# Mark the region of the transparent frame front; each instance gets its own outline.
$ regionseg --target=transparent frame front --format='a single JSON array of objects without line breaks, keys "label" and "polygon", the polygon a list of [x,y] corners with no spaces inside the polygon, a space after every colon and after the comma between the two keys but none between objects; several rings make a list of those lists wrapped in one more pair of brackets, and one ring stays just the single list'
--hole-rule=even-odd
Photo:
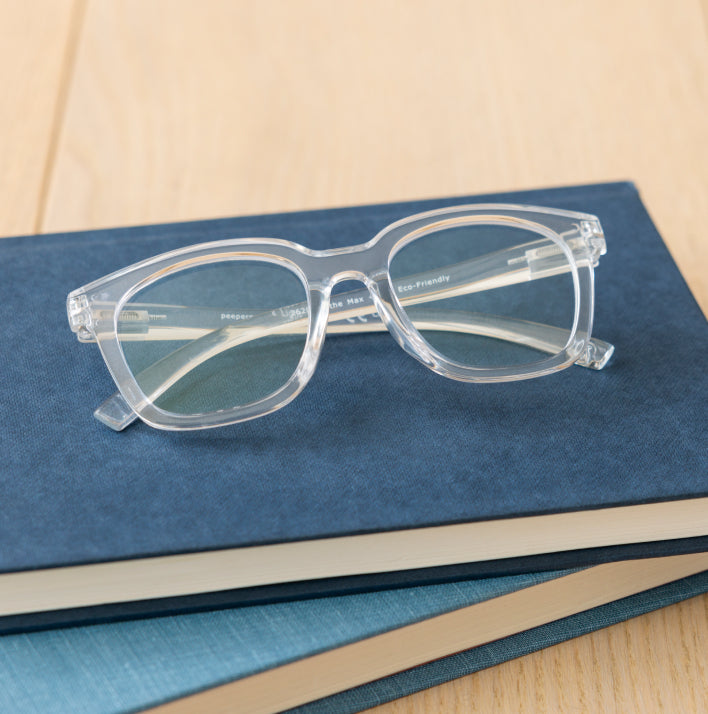
[{"label": "transparent frame front", "polygon": [[[465,382],[495,382],[525,379],[549,374],[575,363],[596,369],[604,367],[614,347],[591,337],[594,293],[593,270],[606,247],[600,221],[592,215],[547,208],[500,204],[479,204],[440,209],[405,218],[386,227],[368,242],[350,247],[316,251],[289,241],[270,238],[239,238],[196,245],[165,253],[120,270],[70,293],[67,303],[70,325],[81,341],[97,343],[119,390],[96,411],[97,418],[115,429],[121,429],[138,417],[153,427],[178,430],[219,426],[260,417],[286,405],[300,393],[314,372],[326,332],[345,333],[388,330],[401,347],[424,365],[443,376]],[[119,340],[119,319],[132,297],[160,278],[194,266],[233,260],[265,261],[281,266],[295,274],[302,283],[307,297],[307,317],[292,328],[306,332],[305,346],[299,364],[288,382],[264,399],[234,408],[196,414],[178,414],[160,409],[141,389],[126,360]],[[532,323],[495,326],[532,344],[549,355],[531,363],[513,367],[472,367],[450,360],[427,343],[405,311],[405,299],[398,297],[388,268],[397,252],[416,239],[448,227],[493,225],[521,228],[538,236],[544,247],[537,249],[524,242],[495,261],[466,265],[465,283],[455,282],[455,290],[481,290],[569,271],[572,276],[575,303],[572,329],[566,330]],[[248,325],[227,325],[181,356],[183,370],[232,341],[243,339],[244,330],[257,331],[284,329],[262,321]],[[361,289],[336,295],[343,306],[331,308],[332,288],[345,279],[363,282]],[[454,330],[484,329],[479,326],[451,325]],[[412,297],[422,304],[427,299],[424,293]]]}]

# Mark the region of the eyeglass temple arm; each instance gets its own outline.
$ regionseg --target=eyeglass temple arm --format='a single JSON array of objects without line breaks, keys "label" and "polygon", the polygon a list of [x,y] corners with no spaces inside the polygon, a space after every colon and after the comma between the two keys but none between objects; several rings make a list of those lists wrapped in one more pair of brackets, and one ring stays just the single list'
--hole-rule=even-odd
[{"label": "eyeglass temple arm", "polygon": [[[521,344],[552,354],[564,349],[569,333],[565,329],[506,317],[467,312],[414,307],[408,312],[417,330],[439,330],[487,336]],[[173,352],[138,375],[140,382],[152,402],[196,367],[225,350],[263,336],[266,331],[261,328],[228,326],[208,333]],[[115,430],[122,430],[138,417],[118,391],[95,410],[95,417]],[[346,334],[387,331],[386,325],[373,313],[330,322],[327,334]],[[575,363],[594,369],[602,369],[612,354],[614,347],[603,341],[592,338],[582,357]],[[267,332],[271,334],[301,334],[307,330],[307,320],[299,320],[292,323],[275,327]]]},{"label": "eyeglass temple arm", "polygon": [[[217,309],[130,304],[122,310],[124,328],[135,330],[134,334],[121,333],[122,339],[188,339],[193,341],[159,361],[140,374],[141,385],[153,381],[152,376],[160,375],[149,395],[154,400],[188,372],[217,354],[239,344],[269,334],[307,331],[307,319],[288,321],[288,316],[301,315],[302,304],[251,315],[238,315],[244,323],[219,327],[224,317],[233,318],[235,314]],[[393,281],[401,303],[407,306],[568,272],[569,264],[559,248],[548,241],[535,242],[443,268]],[[504,317],[454,311],[413,308],[406,311],[417,329],[434,329],[479,334],[528,345],[550,353],[558,352],[567,344],[569,330]],[[386,329],[377,315],[368,288],[338,295],[331,300],[328,333],[344,333],[382,331]],[[120,394],[116,393],[96,410],[95,417],[117,431],[123,429],[137,417]],[[599,370],[606,364],[614,348],[601,340],[591,339],[577,364]],[[168,318],[193,316],[200,327],[174,326]],[[156,308],[163,323],[150,323],[149,308]],[[470,280],[470,273],[475,274],[475,280]]]}]

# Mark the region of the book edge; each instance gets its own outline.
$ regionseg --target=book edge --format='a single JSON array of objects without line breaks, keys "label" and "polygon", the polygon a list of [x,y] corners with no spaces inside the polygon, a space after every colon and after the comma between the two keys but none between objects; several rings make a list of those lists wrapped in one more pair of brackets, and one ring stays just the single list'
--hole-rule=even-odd
[{"label": "book edge", "polygon": [[0,617],[162,598],[185,596],[302,581],[438,567],[611,546],[666,541],[708,535],[708,497],[683,500],[432,527],[154,557],[0,574],[0,584],[3,594]]}]

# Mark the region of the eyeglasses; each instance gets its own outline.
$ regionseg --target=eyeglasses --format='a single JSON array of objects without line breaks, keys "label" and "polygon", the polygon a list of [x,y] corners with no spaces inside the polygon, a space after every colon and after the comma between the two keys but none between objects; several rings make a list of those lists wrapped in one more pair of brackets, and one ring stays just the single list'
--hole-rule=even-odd
[{"label": "eyeglasses", "polygon": [[[591,337],[593,310],[593,269],[606,248],[603,233],[597,217],[556,209],[497,204],[452,207],[411,216],[386,227],[370,241],[353,247],[314,251],[289,241],[266,238],[243,238],[200,244],[169,252],[120,270],[70,293],[67,306],[70,326],[82,342],[97,342],[119,390],[96,410],[95,417],[117,431],[139,418],[153,427],[176,430],[214,427],[263,416],[286,405],[299,394],[313,374],[325,336],[387,330],[404,350],[436,373],[465,382],[498,382],[542,376],[575,364],[601,370],[613,353],[613,345]],[[364,284],[358,289],[333,294],[335,284],[353,279]]]}]

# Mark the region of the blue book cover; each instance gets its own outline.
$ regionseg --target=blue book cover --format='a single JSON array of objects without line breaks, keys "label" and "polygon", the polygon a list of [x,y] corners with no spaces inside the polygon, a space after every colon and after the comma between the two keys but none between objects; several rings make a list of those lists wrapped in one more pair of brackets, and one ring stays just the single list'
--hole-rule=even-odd
[{"label": "blue book cover", "polygon": [[155,708],[162,714],[241,711],[262,714],[293,708],[299,714],[343,714],[358,711],[698,594],[708,590],[708,553],[612,563],[579,570],[536,573],[220,610],[211,612],[0,636],[0,710],[35,714],[115,714]]},{"label": "blue book cover", "polygon": [[[0,242],[0,410],[4,419],[0,435],[0,629],[6,631],[361,590],[581,566],[605,561],[708,550],[708,463],[706,455],[706,323],[631,183],[615,183],[502,194],[5,239]],[[96,346],[79,344],[67,324],[64,301],[70,291],[112,271],[169,249],[222,238],[268,236],[287,238],[316,249],[361,243],[398,218],[437,207],[491,201],[541,205],[592,213],[601,219],[609,249],[596,271],[595,335],[616,345],[614,361],[601,372],[575,367],[536,380],[477,385],[443,379],[406,355],[387,334],[363,334],[327,340],[314,379],[292,404],[262,419],[202,432],[167,433],[139,424],[116,434],[92,418],[93,409],[116,390]]]}]

